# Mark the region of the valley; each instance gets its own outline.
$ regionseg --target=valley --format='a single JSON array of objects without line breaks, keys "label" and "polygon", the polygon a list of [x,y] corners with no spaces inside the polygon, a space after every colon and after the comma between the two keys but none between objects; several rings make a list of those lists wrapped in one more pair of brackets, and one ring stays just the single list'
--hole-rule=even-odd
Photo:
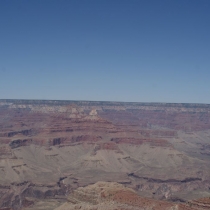
[{"label": "valley", "polygon": [[[72,101],[9,100],[0,100],[0,209],[22,209],[26,210],[45,209],[87,209],[104,210],[106,205],[114,205],[108,209],[204,209],[209,209],[210,185],[210,105],[204,104],[181,104],[104,102]],[[108,193],[114,191],[109,198],[103,198],[102,193]],[[131,200],[127,202],[123,199],[130,196]],[[88,199],[81,198],[80,194]],[[136,206],[131,206],[136,202]]]}]

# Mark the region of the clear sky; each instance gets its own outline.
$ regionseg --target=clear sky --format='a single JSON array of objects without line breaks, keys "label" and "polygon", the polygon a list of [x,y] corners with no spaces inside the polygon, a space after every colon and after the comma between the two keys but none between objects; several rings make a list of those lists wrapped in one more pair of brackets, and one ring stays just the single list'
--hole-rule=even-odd
[{"label": "clear sky", "polygon": [[210,103],[210,0],[55,0],[0,0],[0,99],[50,99],[112,101],[157,102]]}]

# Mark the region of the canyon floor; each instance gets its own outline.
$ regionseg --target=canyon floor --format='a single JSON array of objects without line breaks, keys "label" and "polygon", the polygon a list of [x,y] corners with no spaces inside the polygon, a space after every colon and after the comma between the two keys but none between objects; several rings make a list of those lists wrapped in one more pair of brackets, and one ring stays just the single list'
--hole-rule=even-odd
[{"label": "canyon floor", "polygon": [[59,210],[72,209],[103,210],[158,209],[210,209],[210,105],[202,104],[135,103],[105,102],[71,101],[8,100],[0,100],[0,210],[20,209],[27,210],[44,209],[49,210],[54,209]]}]

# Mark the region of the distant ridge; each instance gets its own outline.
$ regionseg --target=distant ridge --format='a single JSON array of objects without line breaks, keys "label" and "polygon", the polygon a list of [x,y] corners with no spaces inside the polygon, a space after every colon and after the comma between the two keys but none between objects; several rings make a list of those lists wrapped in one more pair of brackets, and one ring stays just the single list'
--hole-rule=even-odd
[{"label": "distant ridge", "polygon": [[163,107],[161,106],[168,107],[181,107],[190,108],[194,107],[199,108],[209,108],[210,106],[210,104],[194,103],[176,103],[156,102],[130,102],[110,101],[96,101],[76,100],[49,100],[29,99],[0,99],[0,103],[4,103],[23,104],[38,104],[57,105],[66,105],[70,104],[85,105],[90,105],[94,106],[94,105],[113,106],[128,106],[126,105],[133,106],[152,106]]}]

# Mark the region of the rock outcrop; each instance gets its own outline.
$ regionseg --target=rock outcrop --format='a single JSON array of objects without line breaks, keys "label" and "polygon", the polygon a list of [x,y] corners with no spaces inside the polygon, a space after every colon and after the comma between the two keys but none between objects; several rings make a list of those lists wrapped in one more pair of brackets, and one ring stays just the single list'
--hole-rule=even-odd
[{"label": "rock outcrop", "polygon": [[113,210],[145,210],[143,209],[152,210],[197,210],[190,204],[183,204],[175,203],[164,201],[160,201],[152,199],[145,198],[138,195],[136,193],[134,190],[127,188],[122,185],[117,183],[107,182],[97,182],[96,184],[85,187],[81,187],[76,190],[69,195],[66,202],[55,210],[73,210],[77,209],[86,210],[108,210],[106,209]]}]

